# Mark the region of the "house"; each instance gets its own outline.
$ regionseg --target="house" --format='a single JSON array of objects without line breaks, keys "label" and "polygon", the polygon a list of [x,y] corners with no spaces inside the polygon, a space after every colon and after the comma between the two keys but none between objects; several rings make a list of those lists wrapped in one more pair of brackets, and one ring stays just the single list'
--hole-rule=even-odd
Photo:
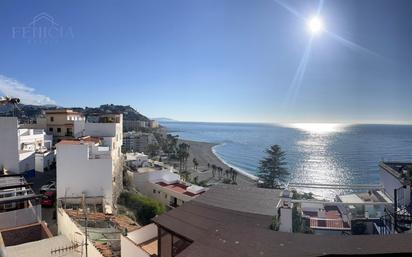
[{"label": "house", "polygon": [[146,167],[150,166],[150,164],[149,159],[147,155],[143,153],[136,153],[132,152],[134,153],[126,153],[125,156],[125,161],[126,165],[134,170],[136,170],[141,167]]},{"label": "house", "polygon": [[116,201],[122,189],[123,169],[123,160],[121,152],[122,138],[122,115],[106,115],[100,118],[99,123],[87,122],[75,122],[74,135],[84,135],[74,139],[60,141],[57,145],[57,197],[79,197],[84,193],[88,196],[103,197],[105,204],[105,212],[111,213],[116,211]]},{"label": "house", "polygon": [[17,117],[0,117],[0,169],[6,171],[10,174],[34,174],[34,170],[41,172],[52,164],[54,160],[54,151],[52,151],[52,136],[48,135],[41,129],[30,129],[20,128]]},{"label": "house", "polygon": [[155,199],[172,208],[175,207],[180,206],[184,203],[194,199],[206,191],[206,188],[182,181],[179,175],[174,173],[172,169],[157,169],[149,167],[138,169],[138,172],[133,172],[133,185],[143,194],[151,198]]},{"label": "house", "polygon": [[45,118],[41,121],[36,122],[41,123],[46,125],[46,133],[53,135],[54,141],[56,143],[63,139],[73,138],[74,122],[77,121],[84,121],[84,118],[82,114],[69,109],[58,109],[54,110],[45,110]]}]

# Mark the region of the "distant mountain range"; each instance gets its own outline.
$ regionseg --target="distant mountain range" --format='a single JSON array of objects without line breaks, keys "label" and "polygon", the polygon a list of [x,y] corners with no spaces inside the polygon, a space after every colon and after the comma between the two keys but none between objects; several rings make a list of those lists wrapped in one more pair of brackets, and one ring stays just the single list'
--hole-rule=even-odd
[{"label": "distant mountain range", "polygon": [[158,118],[153,118],[153,120],[155,120],[159,122],[171,122],[176,121],[176,120],[168,118],[162,117]]},{"label": "distant mountain range", "polygon": [[[106,104],[98,107],[87,107],[83,108],[79,107],[66,108],[82,113],[86,116],[94,114],[122,113],[124,120],[132,120],[149,121],[150,119],[140,113],[130,106],[129,105],[125,106],[121,105]],[[0,116],[12,116],[13,114],[23,121],[28,120],[35,120],[36,117],[42,114],[43,111],[48,110],[58,109],[63,107],[49,105],[45,106],[28,105],[20,104],[16,108],[13,106],[0,106]]]}]

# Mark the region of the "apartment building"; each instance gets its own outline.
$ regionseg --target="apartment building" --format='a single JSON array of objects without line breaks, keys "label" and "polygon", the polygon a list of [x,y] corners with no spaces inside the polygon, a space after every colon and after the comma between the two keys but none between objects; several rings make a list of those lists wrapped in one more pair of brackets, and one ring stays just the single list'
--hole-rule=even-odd
[{"label": "apartment building", "polygon": [[38,123],[43,124],[45,123],[45,128],[47,133],[52,135],[56,143],[62,139],[73,138],[74,124],[75,121],[84,121],[84,118],[82,114],[69,109],[58,109],[56,110],[49,110],[45,111],[45,116],[44,120],[38,120]]},{"label": "apartment building", "polygon": [[124,120],[123,123],[123,127],[124,131],[136,131],[140,129],[141,128],[145,128],[149,127],[149,123],[148,121],[134,120]]},{"label": "apartment building", "polygon": [[152,133],[145,133],[133,131],[128,132],[124,133],[124,138],[123,145],[122,147],[123,151],[128,152],[132,151],[135,152],[144,152],[146,151],[148,146],[152,144],[153,144],[157,145],[158,143],[157,139],[155,137]]},{"label": "apartment building", "polygon": [[20,174],[24,173],[28,174],[32,174],[36,171],[42,172],[52,164],[54,160],[54,153],[51,149],[52,145],[52,136],[47,134],[41,129],[30,129],[20,128],[17,117],[0,117],[0,168],[10,174]]},{"label": "apartment building", "polygon": [[122,115],[103,115],[97,122],[75,122],[74,131],[74,135],[81,136],[74,139],[60,141],[57,145],[57,198],[70,197],[78,197],[84,194],[89,197],[103,197],[104,201],[104,212],[109,213],[116,212],[116,200],[122,189],[122,174],[123,160],[121,152],[122,138]]}]

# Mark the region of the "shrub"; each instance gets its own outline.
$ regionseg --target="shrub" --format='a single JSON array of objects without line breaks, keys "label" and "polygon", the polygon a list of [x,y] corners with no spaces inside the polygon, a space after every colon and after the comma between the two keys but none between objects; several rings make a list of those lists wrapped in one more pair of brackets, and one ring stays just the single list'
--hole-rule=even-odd
[{"label": "shrub", "polygon": [[164,205],[158,201],[141,195],[136,193],[126,192],[122,192],[119,197],[118,202],[121,205],[123,205],[132,211],[138,222],[142,225],[146,225],[150,223],[152,218],[165,212],[166,209]]},{"label": "shrub", "polygon": [[222,182],[225,184],[231,184],[232,183],[231,179],[225,178],[225,180],[224,178]]}]

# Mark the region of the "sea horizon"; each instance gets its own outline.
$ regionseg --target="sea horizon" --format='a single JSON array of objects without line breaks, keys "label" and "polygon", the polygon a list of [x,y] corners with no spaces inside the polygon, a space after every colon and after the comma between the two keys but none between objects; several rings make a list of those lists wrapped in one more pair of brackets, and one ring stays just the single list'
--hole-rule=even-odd
[{"label": "sea horizon", "polygon": [[[175,122],[160,122],[171,134],[178,135],[181,139],[212,143],[217,144],[211,149],[221,161],[239,171],[253,177],[257,175],[259,162],[265,155],[265,149],[274,144],[279,144],[286,153],[287,166],[290,172],[289,183],[342,184],[348,185],[355,184],[379,184],[379,161],[405,161],[412,160],[412,125],[404,124],[349,124],[327,123],[292,123],[288,124],[250,123],[193,122]],[[346,190],[322,190],[314,189],[310,190],[321,197],[328,198],[336,194],[350,192]]]}]

